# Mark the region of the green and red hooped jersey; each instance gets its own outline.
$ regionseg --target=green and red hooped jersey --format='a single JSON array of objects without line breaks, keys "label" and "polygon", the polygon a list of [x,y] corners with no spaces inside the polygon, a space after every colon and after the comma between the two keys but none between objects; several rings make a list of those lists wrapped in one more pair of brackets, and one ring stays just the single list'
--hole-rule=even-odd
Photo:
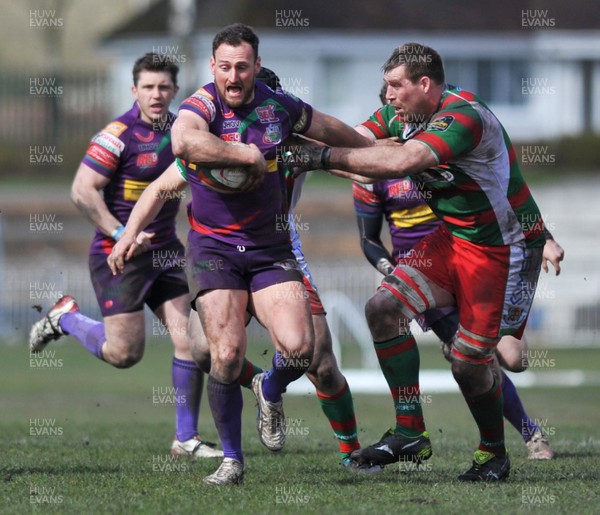
[{"label": "green and red hooped jersey", "polygon": [[438,110],[428,120],[418,124],[399,122],[393,107],[388,105],[382,107],[363,123],[378,139],[395,136],[404,141],[411,139],[427,146],[436,157],[439,166],[411,176],[418,188],[432,193],[423,196],[435,214],[442,219],[453,235],[471,242],[489,245],[507,245],[524,241],[528,247],[541,247],[545,244],[544,225],[541,214],[521,173],[513,147],[507,134],[500,122],[486,105],[475,94],[456,88],[444,91]]}]

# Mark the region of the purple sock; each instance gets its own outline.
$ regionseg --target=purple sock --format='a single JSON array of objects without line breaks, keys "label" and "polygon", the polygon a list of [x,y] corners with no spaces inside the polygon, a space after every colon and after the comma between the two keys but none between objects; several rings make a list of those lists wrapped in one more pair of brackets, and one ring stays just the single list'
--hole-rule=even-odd
[{"label": "purple sock", "polygon": [[200,407],[200,403],[204,381],[204,377],[203,373],[194,361],[190,361],[179,359],[174,356],[172,366],[172,382],[177,400],[176,407],[176,433],[178,441],[185,441],[190,439],[198,434],[198,423]]},{"label": "purple sock", "polygon": [[95,320],[84,315],[79,312],[70,312],[61,316],[58,323],[64,332],[76,338],[91,354],[104,361],[102,350],[102,345],[106,340],[104,323]]},{"label": "purple sock", "polygon": [[279,402],[281,399],[281,395],[285,392],[287,385],[301,377],[305,372],[310,364],[308,359],[299,357],[287,358],[279,352],[276,352],[273,357],[273,367],[267,371],[263,383],[263,394],[266,400],[273,402]]},{"label": "purple sock", "polygon": [[207,393],[209,404],[225,457],[233,458],[244,464],[244,460],[241,443],[241,423],[243,403],[242,393],[239,379],[229,384],[224,384],[219,382],[209,375],[207,383]]},{"label": "purple sock", "polygon": [[504,404],[503,413],[504,417],[514,426],[526,442],[530,440],[533,434],[538,427],[528,416],[522,403],[515,386],[508,376],[502,370]]}]

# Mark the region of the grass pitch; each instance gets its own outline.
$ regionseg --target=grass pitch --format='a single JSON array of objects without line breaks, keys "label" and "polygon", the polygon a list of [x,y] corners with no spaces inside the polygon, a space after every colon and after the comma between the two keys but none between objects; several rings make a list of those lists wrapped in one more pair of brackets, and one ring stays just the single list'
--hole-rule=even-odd
[{"label": "grass pitch", "polygon": [[[168,451],[174,431],[174,405],[169,401],[171,348],[168,343],[150,343],[143,361],[130,370],[116,370],[94,359],[69,338],[48,347],[42,361],[31,362],[26,347],[2,347],[0,383],[1,449],[0,473],[2,493],[0,505],[1,513],[301,513],[445,513],[600,513],[599,472],[600,442],[598,392],[596,387],[525,389],[520,392],[530,414],[548,433],[557,456],[554,461],[528,462],[525,446],[514,428],[507,426],[507,439],[512,459],[511,479],[499,484],[461,484],[455,478],[470,466],[472,452],[477,442],[477,430],[462,398],[455,394],[425,394],[424,411],[434,450],[433,457],[419,467],[388,466],[380,476],[358,477],[346,473],[339,464],[336,442],[314,394],[284,398],[289,433],[285,449],[279,454],[269,453],[259,442],[254,423],[255,411],[253,393],[245,391],[244,429],[243,438],[248,470],[242,487],[209,487],[200,480],[218,467],[218,460],[171,460]],[[391,399],[385,395],[354,395],[361,443],[373,443],[394,420]],[[569,368],[600,369],[600,350],[554,351],[558,368],[565,363]],[[216,432],[204,397],[199,428],[204,439],[216,441]],[[436,353],[424,350],[422,362],[424,367],[445,366]],[[261,347],[251,358],[259,364],[268,365]]]}]

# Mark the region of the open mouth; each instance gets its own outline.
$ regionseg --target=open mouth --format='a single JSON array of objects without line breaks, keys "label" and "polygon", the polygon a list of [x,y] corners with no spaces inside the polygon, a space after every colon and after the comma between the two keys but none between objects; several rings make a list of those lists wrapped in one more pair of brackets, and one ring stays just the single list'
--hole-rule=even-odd
[{"label": "open mouth", "polygon": [[230,85],[226,87],[226,91],[228,95],[234,96],[238,96],[241,95],[242,91],[241,87],[237,85]]}]

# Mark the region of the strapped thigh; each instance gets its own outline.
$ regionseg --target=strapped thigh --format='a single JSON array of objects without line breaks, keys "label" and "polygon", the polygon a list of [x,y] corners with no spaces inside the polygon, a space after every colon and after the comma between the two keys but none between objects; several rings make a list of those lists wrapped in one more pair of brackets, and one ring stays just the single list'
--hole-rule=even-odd
[{"label": "strapped thigh", "polygon": [[411,320],[417,315],[429,309],[435,308],[436,304],[430,287],[422,275],[413,268],[406,264],[400,263],[393,271],[393,272],[384,278],[378,290],[380,293],[384,294],[387,298],[396,302],[405,316]]},{"label": "strapped thigh", "polygon": [[493,361],[493,357],[499,338],[490,338],[475,334],[468,331],[459,325],[457,333],[452,343],[452,347],[451,354],[453,358],[473,364],[490,365]]}]

